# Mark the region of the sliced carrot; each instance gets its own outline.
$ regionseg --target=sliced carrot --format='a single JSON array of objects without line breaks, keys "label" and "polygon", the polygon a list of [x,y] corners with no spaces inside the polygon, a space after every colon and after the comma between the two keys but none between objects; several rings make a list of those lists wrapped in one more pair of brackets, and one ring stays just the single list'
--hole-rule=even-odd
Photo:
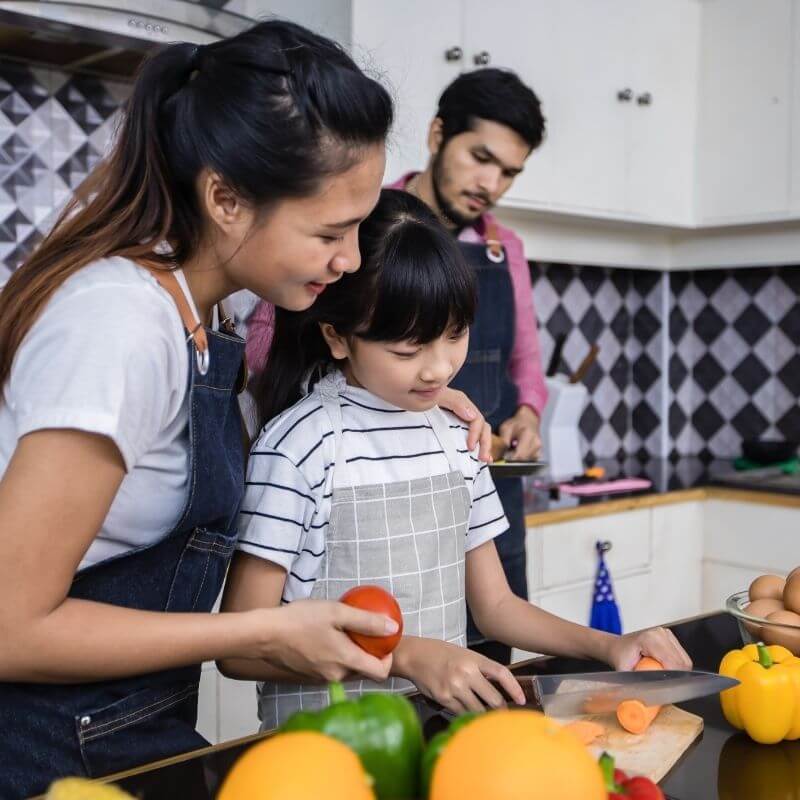
[{"label": "sliced carrot", "polygon": [[590,745],[593,741],[606,733],[606,729],[602,724],[588,720],[574,720],[564,726],[566,730],[573,734],[585,745]]},{"label": "sliced carrot", "polygon": [[[627,700],[619,704],[616,714],[620,725],[627,731],[634,734],[640,734],[644,733],[660,711],[661,706],[647,706],[637,700]],[[634,670],[662,670],[663,666],[656,660],[649,657],[643,657],[637,664]]]},{"label": "sliced carrot", "polygon": [[634,734],[640,734],[644,733],[660,711],[660,706],[646,706],[638,700],[628,700],[622,702],[618,707],[616,712],[617,718],[621,726],[627,731]]}]

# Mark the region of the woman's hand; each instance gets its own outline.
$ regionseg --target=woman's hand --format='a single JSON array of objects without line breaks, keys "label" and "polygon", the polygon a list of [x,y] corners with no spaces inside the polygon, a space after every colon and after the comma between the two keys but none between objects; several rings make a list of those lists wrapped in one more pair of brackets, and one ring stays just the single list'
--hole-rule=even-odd
[{"label": "woman's hand", "polygon": [[440,395],[439,405],[447,409],[469,425],[469,432],[467,442],[467,449],[471,450],[480,443],[479,459],[485,462],[492,462],[491,447],[491,428],[478,408],[463,392],[447,387]]},{"label": "woman's hand", "polygon": [[263,659],[274,666],[325,681],[340,681],[352,673],[380,682],[388,678],[392,663],[392,655],[379,659],[365,652],[346,635],[346,630],[373,636],[384,636],[397,632],[397,623],[382,615],[350,607],[338,602],[314,600],[298,600],[278,608],[258,609],[249,613],[257,616],[257,624],[263,625]]},{"label": "woman's hand", "polygon": [[509,697],[519,704],[525,704],[524,693],[511,672],[504,666],[470,650],[440,640],[417,637],[404,637],[395,652],[396,658],[392,674],[411,680],[422,693],[454,713],[469,711],[482,711],[488,708],[499,708],[506,705],[505,699],[490,680],[500,685]]},{"label": "woman's hand", "polygon": [[680,644],[672,632],[664,628],[658,627],[642,631],[615,637],[610,641],[606,660],[615,670],[632,670],[643,656],[648,656],[656,660],[669,670],[692,670],[692,660]]}]

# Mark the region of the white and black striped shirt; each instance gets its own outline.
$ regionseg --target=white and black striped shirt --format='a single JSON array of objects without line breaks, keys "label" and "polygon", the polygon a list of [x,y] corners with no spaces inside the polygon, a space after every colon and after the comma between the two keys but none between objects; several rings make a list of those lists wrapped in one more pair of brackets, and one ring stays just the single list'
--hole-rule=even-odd
[{"label": "white and black striped shirt", "polygon": [[[335,449],[333,428],[316,389],[292,407],[265,426],[251,450],[237,549],[283,566],[288,572],[283,597],[284,602],[309,597],[319,570],[326,543],[326,530],[330,517]],[[397,408],[364,389],[348,386],[341,393],[344,445],[350,479],[355,486],[411,480],[447,473],[451,467],[424,414]],[[508,524],[487,465],[477,460],[476,451],[467,451],[467,427],[450,413],[446,413],[472,502],[465,550],[469,551],[507,530]]]}]

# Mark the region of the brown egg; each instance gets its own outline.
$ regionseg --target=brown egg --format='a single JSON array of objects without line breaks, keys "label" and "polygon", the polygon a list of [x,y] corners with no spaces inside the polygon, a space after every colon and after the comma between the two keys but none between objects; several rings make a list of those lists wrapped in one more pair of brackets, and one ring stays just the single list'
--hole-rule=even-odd
[{"label": "brown egg", "polygon": [[800,566],[798,566],[793,569],[787,576],[787,583],[790,578],[791,578],[798,574],[800,574]]},{"label": "brown egg", "polygon": [[783,597],[783,592],[786,580],[778,575],[770,574],[760,576],[753,581],[749,588],[749,597],[751,602],[760,599],[768,598],[782,601]]},{"label": "brown egg", "polygon": [[[766,620],[767,615],[775,611],[783,610],[783,605],[779,600],[766,598],[762,598],[752,602],[743,610],[746,614]],[[756,640],[762,638],[761,627],[753,623],[743,621],[746,628]]]},{"label": "brown egg", "polygon": [[796,571],[787,578],[783,596],[783,604],[786,609],[795,613],[800,614],[800,572]]},{"label": "brown egg", "polygon": [[767,621],[795,627],[795,631],[788,628],[780,628],[773,626],[763,626],[763,637],[767,643],[781,645],[787,648],[795,655],[800,654],[800,615],[787,610],[778,610],[768,615]]}]

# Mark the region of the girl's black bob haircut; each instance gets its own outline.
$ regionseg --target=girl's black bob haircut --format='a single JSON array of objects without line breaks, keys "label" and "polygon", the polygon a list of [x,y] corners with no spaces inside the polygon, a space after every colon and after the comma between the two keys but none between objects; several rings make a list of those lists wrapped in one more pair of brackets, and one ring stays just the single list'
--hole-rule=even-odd
[{"label": "girl's black bob haircut", "polygon": [[257,382],[256,391],[262,424],[290,406],[301,396],[301,385],[308,373],[322,373],[334,362],[319,327],[324,323],[331,324],[340,335],[374,341],[428,343],[445,334],[460,334],[473,323],[477,304],[475,274],[466,262],[454,236],[444,228],[424,202],[406,192],[384,189],[373,211],[360,227],[359,236],[361,267],[328,287],[309,309],[298,313],[276,308],[274,337],[263,379]]}]

